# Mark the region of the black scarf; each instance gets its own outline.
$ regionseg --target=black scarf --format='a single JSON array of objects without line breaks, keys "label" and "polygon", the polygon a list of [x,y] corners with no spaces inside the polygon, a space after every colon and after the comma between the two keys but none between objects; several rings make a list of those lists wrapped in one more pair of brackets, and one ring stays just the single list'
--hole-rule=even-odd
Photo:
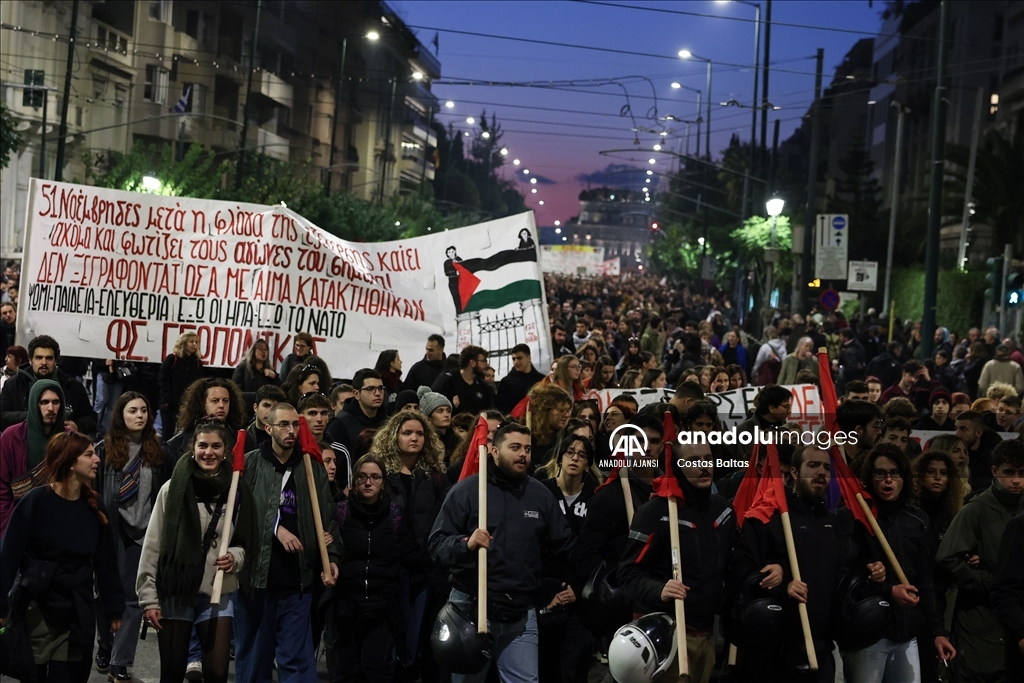
[{"label": "black scarf", "polygon": [[[181,598],[190,605],[200,588],[204,572],[203,539],[206,529],[201,528],[198,506],[201,502],[221,505],[226,499],[232,476],[231,468],[223,465],[215,476],[206,475],[199,468],[190,453],[178,461],[171,478],[165,504],[163,526],[161,530],[161,551],[158,561],[156,576],[157,591],[160,598]],[[252,492],[250,487],[240,480],[238,485],[233,540],[233,545],[242,547],[249,559],[257,535]]]}]

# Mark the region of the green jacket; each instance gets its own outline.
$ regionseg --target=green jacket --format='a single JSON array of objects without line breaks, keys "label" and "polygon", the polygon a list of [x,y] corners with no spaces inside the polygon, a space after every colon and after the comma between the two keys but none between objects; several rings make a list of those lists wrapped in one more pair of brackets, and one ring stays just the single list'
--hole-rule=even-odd
[{"label": "green jacket", "polygon": [[[273,536],[278,514],[283,477],[268,458],[275,458],[269,442],[262,447],[246,453],[243,477],[252,489],[256,505],[257,524],[260,530],[259,546],[253,557],[246,560],[251,563],[253,589],[266,588],[273,543],[277,542]],[[304,462],[296,447],[299,460],[291,474],[295,478],[299,531],[298,536],[303,548],[300,559],[302,588],[307,589],[314,581],[319,581],[322,568]],[[322,523],[325,531],[330,533],[334,540],[328,547],[328,555],[331,562],[340,564],[342,548],[335,521],[335,507],[325,468],[313,459],[312,465]]]},{"label": "green jacket", "polygon": [[[962,660],[965,669],[975,673],[996,672],[1002,668],[1004,659],[1003,630],[990,602],[993,572],[997,561],[1002,534],[1007,524],[1021,509],[1022,496],[1013,497],[994,482],[990,488],[971,499],[955,517],[940,544],[936,561],[958,586],[952,631],[954,643],[958,650],[957,660]],[[979,555],[980,563],[976,569],[967,564],[968,555]]]},{"label": "green jacket", "polygon": [[655,357],[660,365],[662,359],[666,337],[666,333],[662,332],[648,326],[642,336],[640,346],[642,351],[648,351]]}]

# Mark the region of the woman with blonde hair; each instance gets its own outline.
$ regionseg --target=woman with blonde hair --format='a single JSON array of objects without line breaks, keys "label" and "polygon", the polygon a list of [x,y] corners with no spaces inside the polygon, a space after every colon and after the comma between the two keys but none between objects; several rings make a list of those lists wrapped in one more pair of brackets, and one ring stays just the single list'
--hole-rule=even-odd
[{"label": "woman with blonde hair", "polygon": [[270,384],[280,386],[280,378],[269,361],[270,351],[267,341],[262,337],[255,340],[232,375],[232,379],[242,392],[249,393],[254,393],[265,385]]},{"label": "woman with blonde hair", "polygon": [[186,389],[201,377],[203,364],[199,354],[199,336],[194,332],[185,332],[175,342],[172,353],[165,358],[158,375],[161,427],[163,441],[168,441],[175,433],[179,405]]},{"label": "woman with blonde hair", "polygon": [[796,383],[796,377],[798,373],[805,370],[811,372],[817,377],[819,373],[818,360],[814,353],[813,340],[806,336],[799,339],[794,352],[786,356],[782,363],[778,380],[778,385],[791,385]]},{"label": "woman with blonde hair", "polygon": [[[0,548],[0,625],[12,633],[17,628],[31,644],[32,660],[5,663],[4,674],[24,680],[51,681],[86,683],[90,675],[96,615],[94,611],[94,586],[99,590],[103,623],[113,634],[120,630],[125,603],[114,546],[106,512],[92,487],[99,463],[91,439],[76,432],[62,432],[48,442],[44,459],[49,485],[36,487],[23,497],[14,509]],[[46,574],[52,579],[44,587],[38,579]],[[9,668],[21,664],[20,671]]]},{"label": "woman with blonde hair", "polygon": [[[375,433],[371,453],[384,465],[386,482],[392,493],[394,501],[403,512],[401,520],[409,536],[413,537],[426,555],[430,532],[450,485],[445,475],[444,448],[428,417],[416,411],[401,411],[390,418]],[[408,671],[414,667],[418,652],[428,653],[429,649],[429,628],[425,629],[424,617],[429,603],[439,610],[445,600],[439,591],[432,591],[430,587],[446,585],[446,570],[429,562],[425,567],[417,571],[401,569],[401,605],[406,626],[405,659],[403,663]]]}]

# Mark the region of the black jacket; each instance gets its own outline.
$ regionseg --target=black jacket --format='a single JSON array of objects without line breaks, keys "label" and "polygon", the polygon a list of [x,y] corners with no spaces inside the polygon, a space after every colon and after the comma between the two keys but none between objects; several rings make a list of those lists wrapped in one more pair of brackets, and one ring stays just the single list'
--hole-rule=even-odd
[{"label": "black jacket", "polygon": [[504,413],[509,413],[527,394],[532,387],[543,380],[545,375],[531,365],[531,373],[524,373],[513,369],[498,383],[497,394],[495,404],[497,409]]},{"label": "black jacket", "polygon": [[856,380],[863,380],[865,377],[866,353],[864,348],[855,337],[849,343],[845,343],[840,347],[839,358],[839,362],[842,369],[842,377],[845,382]]},{"label": "black jacket", "polygon": [[160,408],[177,411],[182,397],[187,387],[202,376],[202,362],[196,357],[180,358],[174,354],[170,354],[164,359],[159,372],[158,381],[160,389]]},{"label": "black jacket", "polygon": [[437,379],[432,386],[432,390],[445,396],[453,405],[452,415],[466,412],[476,415],[485,410],[494,408],[494,391],[481,379],[475,376],[473,384],[466,384],[459,371],[439,375]]},{"label": "black jacket", "polygon": [[898,358],[887,351],[873,359],[868,363],[865,371],[865,377],[874,376],[881,381],[883,390],[899,382],[902,377],[902,365]]},{"label": "black jacket", "polygon": [[[23,364],[19,369],[18,374],[8,380],[0,393],[0,431],[28,418],[27,408],[30,389],[37,379],[29,364]],[[96,431],[97,417],[85,388],[77,379],[66,374],[58,368],[52,378],[59,383],[64,393],[66,419],[74,421],[77,425],[80,433],[88,435]]]},{"label": "black jacket", "polygon": [[981,436],[979,445],[976,450],[968,450],[968,465],[970,472],[969,484],[973,492],[979,493],[989,488],[993,479],[991,472],[992,460],[991,455],[993,450],[1002,440],[998,433],[991,429],[985,428]]},{"label": "black jacket", "polygon": [[424,358],[415,363],[410,369],[403,384],[402,389],[416,391],[421,386],[431,387],[443,370],[444,360],[430,361]]},{"label": "black jacket", "polygon": [[[520,481],[512,481],[491,462],[488,467],[487,508],[488,530],[492,538],[487,556],[489,593],[493,595],[508,595],[515,604],[537,599],[542,581],[542,545],[557,561],[568,561],[575,539],[554,498],[543,484],[529,476]],[[435,562],[451,568],[451,579],[457,588],[471,595],[477,594],[477,552],[468,550],[468,538],[477,527],[479,508],[477,491],[479,475],[473,475],[458,483],[450,490],[432,530],[429,541],[430,553]]]},{"label": "black jacket", "polygon": [[1016,515],[1007,525],[1001,539],[998,557],[992,581],[991,602],[1005,631],[1007,643],[1019,643],[1024,637],[1024,513]]},{"label": "black jacket", "polygon": [[[113,470],[108,467],[106,453],[107,440],[105,439],[95,444],[95,453],[100,459],[94,486],[96,492],[109,514],[108,519],[113,538],[120,540],[120,520],[118,498],[119,491],[123,475],[121,470]],[[178,458],[172,459],[168,458],[166,452],[160,465],[152,468],[152,481],[150,493],[150,504],[154,505],[160,488],[170,479]]]},{"label": "black jacket", "polygon": [[[555,478],[546,479],[541,482],[555,497],[559,511],[563,514],[573,533],[577,537],[587,517],[590,502],[594,495],[595,489],[592,480],[586,476],[583,480],[583,487],[572,504],[568,504]],[[559,562],[549,557],[545,557],[545,577],[540,602],[545,605],[549,604],[555,595],[562,590],[563,583],[570,584],[578,597],[582,593],[586,580],[578,576],[569,562]]]},{"label": "black jacket", "polygon": [[[598,488],[588,503],[587,516],[579,530],[577,541],[571,560],[579,581],[587,582],[601,562],[606,561],[613,566],[617,565],[625,548],[629,529],[624,495],[620,482],[615,481]],[[629,478],[634,511],[639,510],[650,497],[652,485],[632,473]]]},{"label": "black jacket", "polygon": [[909,493],[905,491],[902,500],[895,503],[879,503],[877,521],[910,583],[917,589],[921,601],[914,607],[902,607],[891,599],[892,588],[900,581],[878,542],[860,522],[855,521],[848,509],[838,511],[838,523],[846,541],[843,553],[845,559],[843,573],[848,579],[855,573],[867,575],[866,565],[880,560],[885,566],[886,576],[885,582],[875,585],[879,594],[889,598],[891,603],[890,620],[884,637],[899,643],[904,643],[929,631],[932,636],[945,635],[941,615],[937,610],[933,581],[933,569],[935,558],[929,520],[924,512],[906,502]]},{"label": "black jacket", "polygon": [[666,377],[669,388],[676,386],[683,373],[687,370],[703,364],[703,360],[699,354],[695,354],[688,351],[683,353],[679,360],[672,365]]},{"label": "black jacket", "polygon": [[357,399],[353,397],[346,401],[342,410],[332,418],[325,429],[324,440],[329,443],[338,457],[338,467],[335,482],[342,490],[348,486],[349,475],[356,459],[351,456],[351,452],[360,433],[365,429],[377,429],[388,419],[383,403],[374,417],[369,417],[362,411]]},{"label": "black jacket", "polygon": [[[830,617],[833,598],[840,579],[840,538],[835,514],[829,511],[825,501],[809,501],[791,492],[786,492],[795,548],[802,581],[808,585],[808,613],[812,635],[819,659],[831,655]],[[783,566],[783,582],[771,593],[784,608],[785,631],[783,637],[785,648],[798,659],[806,655],[796,601],[787,596],[787,586],[793,579],[780,514],[775,514],[766,525],[756,518],[746,519],[729,565],[729,580],[733,591],[738,590],[751,575],[757,574],[769,563]]]},{"label": "black jacket", "polygon": [[[272,378],[267,376],[262,372],[257,372],[247,363],[243,361],[234,371],[231,378],[238,386],[243,393],[255,393],[263,386],[268,384],[276,386],[280,386],[281,381],[280,376],[275,374]],[[270,368],[269,361],[266,367]]]},{"label": "black jacket", "polygon": [[348,500],[337,504],[336,519],[340,539],[344,548],[343,558],[339,567],[339,579],[336,591],[344,606],[342,612],[364,619],[382,617],[396,609],[401,590],[400,567],[420,570],[430,564],[425,552],[408,532],[403,522],[401,510],[386,491],[382,491],[381,496],[375,504],[367,505],[354,496]]},{"label": "black jacket", "polygon": [[[680,557],[683,584],[689,587],[686,603],[687,627],[700,631],[710,631],[716,614],[721,611],[728,560],[736,537],[735,514],[725,499],[706,491],[698,493],[683,480],[681,484],[688,499],[678,507],[679,523]],[[618,570],[619,583],[641,613],[672,612],[672,604],[661,600],[662,588],[672,576],[670,534],[668,524],[668,499],[655,497],[636,512]]]}]

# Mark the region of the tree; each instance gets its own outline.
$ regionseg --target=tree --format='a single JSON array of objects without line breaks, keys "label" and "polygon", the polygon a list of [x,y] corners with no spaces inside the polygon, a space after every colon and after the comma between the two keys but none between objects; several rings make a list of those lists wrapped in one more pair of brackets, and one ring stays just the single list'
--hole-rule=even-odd
[{"label": "tree", "polygon": [[768,301],[772,291],[791,279],[793,270],[792,235],[790,220],[787,216],[778,216],[776,223],[776,248],[780,250],[780,260],[774,267],[772,280],[768,283],[765,259],[765,249],[771,245],[772,219],[754,216],[744,222],[743,226],[730,234],[738,248],[737,264],[740,268],[753,270],[760,290],[755,295],[762,311],[766,310],[764,303]]},{"label": "tree", "polygon": [[22,144],[22,135],[16,130],[14,121],[9,112],[5,103],[0,102],[0,169],[8,167],[10,155]]},{"label": "tree", "polygon": [[147,176],[156,177],[162,184],[156,194],[210,199],[218,197],[222,180],[231,169],[231,163],[225,160],[217,164],[215,154],[196,144],[190,146],[181,161],[175,158],[175,144],[158,146],[139,141],[125,154],[115,153],[106,160],[107,170],[99,169],[87,155],[85,160],[86,180],[95,186],[132,191],[143,191],[143,178]]},{"label": "tree", "polygon": [[853,134],[845,155],[838,165],[841,175],[836,180],[836,194],[828,202],[830,212],[849,214],[850,236],[849,253],[850,259],[860,259],[876,253],[880,244],[885,244],[887,240],[887,227],[881,217],[880,185],[874,174],[874,163],[867,151],[863,134],[858,131]]}]

